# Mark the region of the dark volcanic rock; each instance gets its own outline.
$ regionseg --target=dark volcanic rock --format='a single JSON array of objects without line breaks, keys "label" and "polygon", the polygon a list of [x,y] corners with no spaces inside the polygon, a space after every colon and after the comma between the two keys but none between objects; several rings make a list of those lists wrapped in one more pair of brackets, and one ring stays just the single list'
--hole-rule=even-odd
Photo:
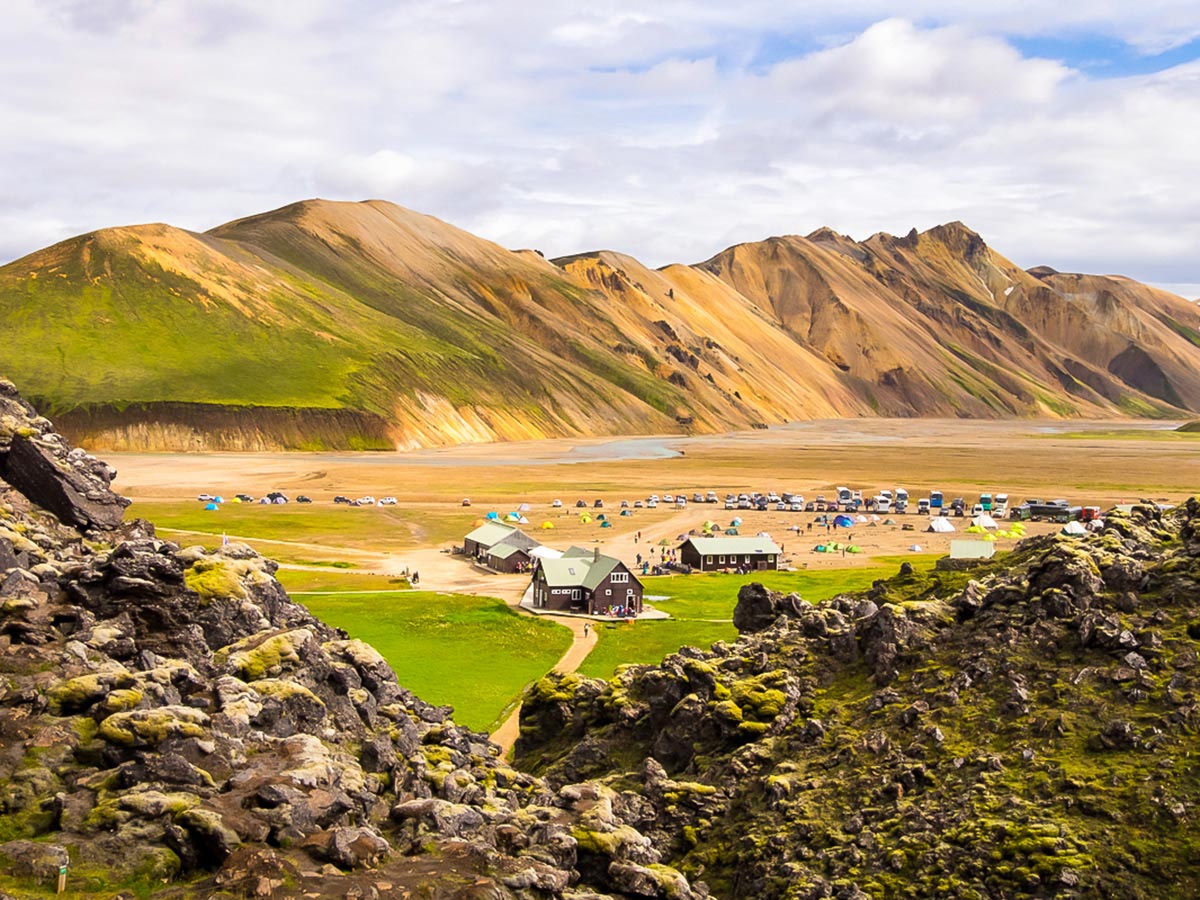
[{"label": "dark volcanic rock", "polygon": [[[626,667],[606,684],[563,676],[548,676],[527,692],[516,759],[556,783],[594,777],[624,788],[620,805],[670,864],[700,867],[717,897],[979,897],[1200,896],[1200,874],[1185,823],[1200,810],[1200,789],[1186,761],[1200,753],[1200,661],[1200,503],[1191,502],[1169,514],[1149,507],[1110,516],[1113,527],[1078,541],[1051,536],[1027,540],[1003,559],[961,573],[908,571],[874,585],[865,597],[845,596],[810,605],[749,584],[741,590],[737,608],[738,642],[669,655],[660,665]],[[609,865],[602,852],[619,840],[604,829],[580,833],[580,868],[628,893],[650,896],[663,889],[650,862],[629,857]],[[1123,848],[1146,840],[1156,849],[1153,867]]]},{"label": "dark volcanic rock", "polygon": [[66,524],[82,528],[95,527],[109,529],[119,526],[129,501],[113,492],[109,486],[116,472],[82,450],[72,449],[62,437],[50,430],[50,423],[39,417],[19,396],[11,382],[0,381],[0,476],[34,503],[51,512]]},{"label": "dark volcanic rock", "polygon": [[740,633],[751,633],[764,630],[769,627],[782,615],[799,616],[807,604],[797,595],[793,594],[784,596],[769,590],[759,583],[748,583],[740,589],[733,616],[733,623]]},{"label": "dark volcanic rock", "polygon": [[[159,890],[183,873],[189,876],[172,897],[230,896],[461,897],[517,898],[580,897],[613,888],[606,871],[591,882],[577,870],[575,827],[589,810],[563,808],[547,783],[507,767],[486,737],[455,724],[450,709],[427,704],[402,687],[378,651],[317,620],[291,600],[273,576],[277,566],[239,543],[212,552],[157,539],[144,521],[118,525],[125,502],[107,489],[112,471],[66,444],[4,384],[0,384],[0,726],[0,809],[10,841],[0,847],[8,872],[28,889],[68,858],[142,892]],[[617,854],[611,862],[644,863],[637,850],[651,841],[610,802],[605,827],[621,834],[636,859]],[[685,876],[665,864],[652,873],[681,897],[691,891]]]}]

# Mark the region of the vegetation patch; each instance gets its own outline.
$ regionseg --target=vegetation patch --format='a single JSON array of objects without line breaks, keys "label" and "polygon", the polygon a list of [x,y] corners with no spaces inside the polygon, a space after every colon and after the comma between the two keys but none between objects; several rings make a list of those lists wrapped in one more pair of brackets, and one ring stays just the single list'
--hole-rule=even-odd
[{"label": "vegetation patch", "polygon": [[550,670],[571,643],[571,631],[555,623],[518,614],[497,599],[464,595],[414,591],[401,593],[310,594],[297,597],[314,615],[375,647],[395,670],[400,683],[431,703],[453,705],[457,722],[488,732],[498,726],[501,715],[521,694],[524,688]]}]

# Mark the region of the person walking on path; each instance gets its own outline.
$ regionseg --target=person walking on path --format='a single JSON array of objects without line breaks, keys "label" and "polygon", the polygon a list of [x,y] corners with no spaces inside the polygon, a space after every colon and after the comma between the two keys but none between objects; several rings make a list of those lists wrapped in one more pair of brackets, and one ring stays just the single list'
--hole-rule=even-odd
[{"label": "person walking on path", "polygon": [[584,626],[583,632],[585,639],[589,636],[590,632],[590,623],[585,623]]}]

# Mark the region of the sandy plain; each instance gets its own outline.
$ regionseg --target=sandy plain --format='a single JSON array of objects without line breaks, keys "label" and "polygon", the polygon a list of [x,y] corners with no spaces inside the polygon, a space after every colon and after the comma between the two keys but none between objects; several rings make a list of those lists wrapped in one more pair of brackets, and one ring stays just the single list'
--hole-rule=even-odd
[{"label": "sandy plain", "polygon": [[[1177,423],[1008,420],[1004,421],[847,419],[797,423],[764,430],[715,435],[478,444],[405,453],[106,454],[119,473],[115,486],[151,517],[156,503],[194,500],[199,492],[260,495],[271,490],[308,494],[323,507],[335,496],[396,496],[397,507],[345,510],[360,518],[345,541],[293,542],[324,558],[346,559],[365,569],[390,573],[416,568],[426,589],[485,591],[511,600],[516,585],[479,572],[443,552],[490,509],[503,514],[528,502],[529,530],[550,546],[595,545],[630,562],[710,519],[725,526],[735,514],[744,519],[740,534],[770,533],[795,567],[862,565],[879,556],[904,554],[915,543],[928,552],[946,552],[952,535],[926,534],[921,516],[898,516],[896,526],[864,526],[850,531],[863,553],[845,557],[811,552],[823,534],[808,529],[813,513],[729,512],[720,505],[692,504],[682,511],[665,504],[619,517],[619,501],[645,498],[649,494],[778,490],[832,496],[838,484],[862,489],[867,497],[882,487],[907,487],[914,502],[933,488],[974,501],[982,490],[1009,493],[1013,505],[1027,497],[1063,497],[1075,504],[1107,506],[1143,498],[1179,501],[1200,490],[1200,440],[1172,432]],[[590,515],[604,511],[613,527],[580,522],[578,499],[587,501]],[[282,553],[289,541],[252,541],[267,556]],[[364,529],[361,516],[379,516],[377,528]],[[597,498],[606,502],[603,511],[592,506]],[[1034,524],[1031,534],[1051,528]]]}]

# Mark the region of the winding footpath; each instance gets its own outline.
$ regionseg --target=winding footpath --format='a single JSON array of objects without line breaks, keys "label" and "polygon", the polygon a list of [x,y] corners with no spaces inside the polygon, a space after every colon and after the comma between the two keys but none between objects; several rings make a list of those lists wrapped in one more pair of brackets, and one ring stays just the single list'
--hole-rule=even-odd
[{"label": "winding footpath", "polygon": [[[539,617],[548,619],[569,628],[573,634],[573,643],[550,671],[567,674],[576,671],[595,646],[598,639],[595,627],[591,628],[585,636],[584,625],[592,620],[574,616],[562,616],[546,615]],[[508,758],[519,735],[519,719],[522,706],[519,702],[505,721],[490,736],[491,741],[502,748],[501,758]]]}]

